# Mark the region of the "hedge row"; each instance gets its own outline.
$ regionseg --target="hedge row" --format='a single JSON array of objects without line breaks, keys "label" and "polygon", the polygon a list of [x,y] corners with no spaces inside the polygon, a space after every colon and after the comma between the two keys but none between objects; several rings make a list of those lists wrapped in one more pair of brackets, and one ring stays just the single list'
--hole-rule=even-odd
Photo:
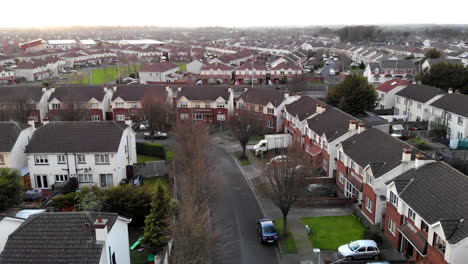
[{"label": "hedge row", "polygon": [[149,143],[136,142],[136,149],[138,154],[139,154],[158,157],[165,160],[166,158],[166,152],[163,146],[155,144]]}]

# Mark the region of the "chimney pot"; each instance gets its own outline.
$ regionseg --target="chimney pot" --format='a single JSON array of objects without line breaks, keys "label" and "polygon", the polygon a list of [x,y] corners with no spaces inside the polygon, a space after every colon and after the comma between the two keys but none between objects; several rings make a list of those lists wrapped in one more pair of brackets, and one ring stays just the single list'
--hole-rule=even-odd
[{"label": "chimney pot", "polygon": [[29,125],[34,128],[35,128],[35,122],[33,117],[31,116],[28,117],[28,123],[27,121],[28,125]]},{"label": "chimney pot", "polygon": [[178,92],[181,92],[182,88],[183,87],[179,86],[177,88]]},{"label": "chimney pot", "polygon": [[290,97],[289,96],[289,92],[288,91],[284,91],[284,98]]},{"label": "chimney pot", "polygon": [[49,123],[49,119],[47,116],[43,118],[42,121],[42,125],[47,125]]},{"label": "chimney pot", "polygon": [[449,88],[448,90],[448,94],[452,94],[454,90],[452,89],[454,88]]},{"label": "chimney pot", "polygon": [[406,147],[403,149],[402,160],[404,162],[406,162],[411,161],[411,157],[412,151],[411,147]]},{"label": "chimney pot", "polygon": [[349,121],[349,130],[353,131],[356,130],[356,126],[357,120],[353,119]]},{"label": "chimney pot", "polygon": [[358,123],[358,134],[359,134],[366,130],[366,125],[365,123],[361,121],[361,122]]},{"label": "chimney pot", "polygon": [[415,165],[416,169],[424,165],[427,161],[426,161],[423,153],[421,152],[420,152],[416,155],[415,160]]}]

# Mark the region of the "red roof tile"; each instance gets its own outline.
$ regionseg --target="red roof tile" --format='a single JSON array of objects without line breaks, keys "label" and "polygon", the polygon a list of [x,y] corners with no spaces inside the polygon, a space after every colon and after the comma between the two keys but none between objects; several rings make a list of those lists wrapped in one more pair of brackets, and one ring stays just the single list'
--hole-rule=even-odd
[{"label": "red roof tile", "polygon": [[405,80],[399,79],[394,79],[386,82],[377,87],[376,90],[384,92],[388,92],[399,86],[406,86],[410,84],[412,84],[411,83]]}]

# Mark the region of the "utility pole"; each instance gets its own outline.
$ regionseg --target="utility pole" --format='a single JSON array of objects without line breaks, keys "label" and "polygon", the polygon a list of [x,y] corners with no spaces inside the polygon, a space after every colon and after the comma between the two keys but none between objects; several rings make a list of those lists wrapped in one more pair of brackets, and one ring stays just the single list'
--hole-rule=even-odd
[{"label": "utility pole", "polygon": [[117,55],[117,64],[118,78],[118,82],[120,82],[121,75],[120,74],[120,67],[119,58]]}]

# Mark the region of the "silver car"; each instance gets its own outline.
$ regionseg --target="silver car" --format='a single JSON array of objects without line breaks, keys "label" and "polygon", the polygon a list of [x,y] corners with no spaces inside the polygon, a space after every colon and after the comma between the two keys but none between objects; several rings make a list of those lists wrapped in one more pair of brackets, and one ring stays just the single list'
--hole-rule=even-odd
[{"label": "silver car", "polygon": [[380,250],[377,246],[376,242],[372,240],[358,240],[342,246],[338,247],[338,252],[341,257],[345,258],[349,261],[356,259],[379,259],[381,254]]}]

